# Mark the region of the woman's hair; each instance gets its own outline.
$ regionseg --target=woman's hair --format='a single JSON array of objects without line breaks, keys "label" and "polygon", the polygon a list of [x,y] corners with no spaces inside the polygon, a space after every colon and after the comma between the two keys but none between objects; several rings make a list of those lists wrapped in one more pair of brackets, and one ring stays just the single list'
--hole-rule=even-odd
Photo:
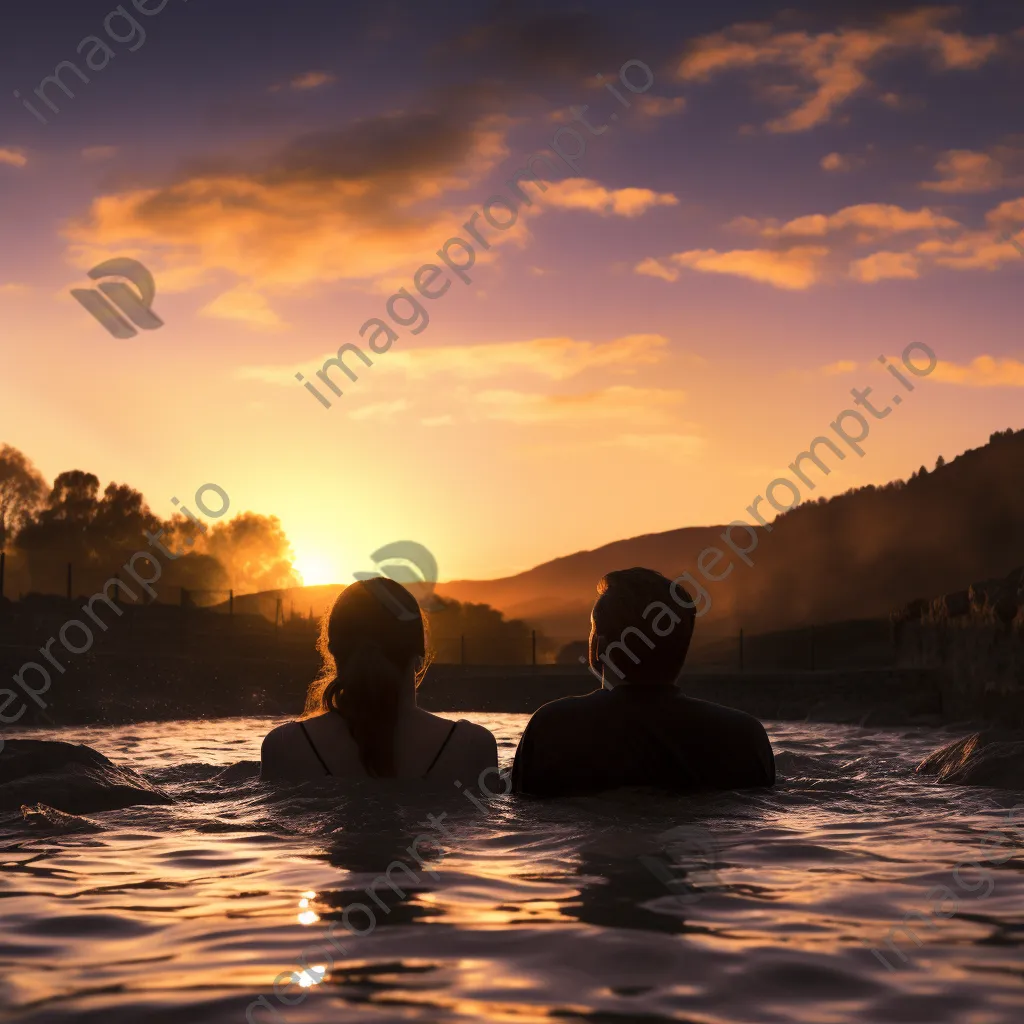
[{"label": "woman's hair", "polygon": [[364,768],[371,776],[388,777],[395,775],[394,736],[402,685],[411,660],[421,658],[424,663],[416,675],[416,686],[421,682],[427,666],[426,628],[420,608],[411,593],[390,578],[376,577],[349,584],[336,600],[330,612],[322,617],[317,648],[324,662],[319,678],[310,685],[306,700],[305,717],[332,710],[342,716],[355,743]]}]

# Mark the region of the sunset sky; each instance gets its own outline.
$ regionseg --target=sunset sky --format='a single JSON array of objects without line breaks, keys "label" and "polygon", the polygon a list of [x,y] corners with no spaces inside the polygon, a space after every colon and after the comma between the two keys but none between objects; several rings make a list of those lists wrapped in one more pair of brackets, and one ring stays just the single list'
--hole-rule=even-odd
[{"label": "sunset sky", "polygon": [[[385,542],[412,538],[435,552],[443,579],[507,575],[551,558],[638,534],[732,520],[867,386],[883,406],[897,387],[877,362],[916,341],[932,347],[941,363],[812,496],[888,480],[985,442],[993,431],[1022,425],[1024,256],[1003,234],[1024,242],[1024,8],[1014,2],[927,6],[896,2],[661,4],[326,3],[315,0],[173,0],[130,11],[146,40],[104,0],[7,6],[0,36],[0,317],[6,370],[0,378],[0,439],[25,451],[48,478],[73,467],[140,488],[161,517],[209,480],[226,488],[235,506],[280,516],[308,583],[347,580]],[[374,317],[452,235],[533,154],[543,150],[582,104],[595,128],[574,172],[565,163],[507,231],[481,227],[493,247],[427,308],[430,324],[416,335],[407,330],[326,410],[298,384]],[[114,339],[69,295],[100,261],[129,256],[153,271],[161,329]],[[91,79],[62,74],[75,98],[49,87],[56,114],[33,91],[67,59]],[[618,79],[629,60],[650,66],[654,85],[634,95]],[[627,110],[603,86],[609,81],[632,103]]]}]

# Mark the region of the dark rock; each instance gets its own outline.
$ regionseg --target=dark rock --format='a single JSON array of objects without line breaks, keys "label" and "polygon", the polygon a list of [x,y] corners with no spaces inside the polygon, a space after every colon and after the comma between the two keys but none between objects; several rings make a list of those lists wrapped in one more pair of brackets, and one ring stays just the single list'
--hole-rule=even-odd
[{"label": "dark rock", "polygon": [[34,827],[45,831],[50,834],[94,833],[103,831],[102,826],[84,817],[66,813],[43,804],[37,804],[34,808],[23,804],[21,811],[24,821]]},{"label": "dark rock", "polygon": [[1018,734],[1003,733],[994,730],[975,734],[946,745],[930,755],[915,769],[920,776],[934,776],[939,783],[994,787],[1009,789],[1024,789],[1024,739]]},{"label": "dark rock", "polygon": [[170,804],[174,802],[170,796],[153,786],[131,769],[118,766],[90,747],[55,741],[7,739],[0,756],[0,810],[16,810],[24,805],[43,804],[66,813],[78,815],[148,804]]}]

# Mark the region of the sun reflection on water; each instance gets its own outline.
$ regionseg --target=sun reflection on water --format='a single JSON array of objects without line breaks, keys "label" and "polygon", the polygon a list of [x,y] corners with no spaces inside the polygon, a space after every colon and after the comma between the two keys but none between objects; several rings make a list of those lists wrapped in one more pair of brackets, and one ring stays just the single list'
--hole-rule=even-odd
[{"label": "sun reflection on water", "polygon": [[317,894],[315,891],[309,890],[302,893],[298,905],[301,911],[297,916],[298,922],[305,927],[316,923],[320,920],[320,916],[314,911],[309,908],[310,901],[316,898]]}]

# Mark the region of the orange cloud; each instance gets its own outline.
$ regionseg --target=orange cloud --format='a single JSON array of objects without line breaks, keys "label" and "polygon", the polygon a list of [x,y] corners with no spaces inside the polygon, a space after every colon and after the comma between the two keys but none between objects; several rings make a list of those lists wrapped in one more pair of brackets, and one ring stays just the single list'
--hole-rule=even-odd
[{"label": "orange cloud", "polygon": [[832,376],[843,375],[854,372],[859,368],[857,362],[846,360],[841,360],[825,366],[821,368],[820,372],[827,376]]},{"label": "orange cloud", "polygon": [[[657,365],[668,357],[668,339],[659,334],[634,334],[601,343],[578,340],[567,337],[542,337],[523,341],[459,346],[425,346],[394,351],[378,364],[384,372],[399,372],[417,379],[440,375],[447,375],[470,381],[496,377],[505,378],[517,372],[530,374],[557,381],[566,380],[592,370],[600,370],[631,374],[639,367]],[[293,384],[294,365],[248,366],[239,371],[239,377],[277,384]],[[322,363],[331,353],[326,353],[313,362]]]},{"label": "orange cloud", "polygon": [[783,97],[795,96],[797,105],[784,115],[767,122],[767,130],[778,133],[802,132],[828,122],[844,103],[873,86],[867,70],[882,58],[913,50],[933,54],[939,70],[972,69],[982,66],[999,48],[996,36],[973,37],[941,29],[939,25],[956,11],[949,8],[924,7],[910,13],[892,16],[875,28],[845,28],[813,34],[803,31],[782,31],[766,23],[744,23],[697,39],[680,61],[676,72],[682,80],[706,81],[725,71],[773,67],[789,70],[795,79],[779,94]]},{"label": "orange cloud", "polygon": [[265,296],[255,290],[243,286],[225,292],[199,311],[201,315],[222,319],[239,321],[252,327],[264,329],[276,329],[284,326],[283,322],[270,306]]},{"label": "orange cloud", "polygon": [[986,219],[994,228],[1007,230],[1018,224],[1024,224],[1024,197],[1004,202],[986,215]]},{"label": "orange cloud", "polygon": [[821,280],[821,263],[830,252],[826,247],[803,246],[784,251],[757,250],[737,250],[722,252],[713,249],[692,251],[674,254],[670,259],[679,266],[701,272],[731,275],[769,284],[784,290],[805,290]]},{"label": "orange cloud", "polygon": [[295,76],[288,81],[286,85],[276,84],[269,87],[269,92],[276,93],[286,88],[300,91],[313,90],[336,81],[336,76],[330,73],[321,71],[309,71]]},{"label": "orange cloud", "polygon": [[[633,266],[634,273],[672,282],[678,280],[680,267],[706,272],[732,274],[791,290],[805,290],[827,278],[834,279],[844,272],[848,279],[864,283],[898,279],[918,279],[926,269],[937,267],[959,270],[995,270],[1020,256],[1017,246],[1006,238],[1007,231],[1017,230],[1016,244],[1024,245],[1024,197],[1003,203],[985,216],[992,229],[980,232],[927,207],[913,211],[891,204],[862,204],[845,208],[833,214],[808,214],[784,223],[774,219],[761,220],[744,216],[734,218],[726,228],[771,239],[775,247],[721,251],[716,249],[694,250],[660,258],[648,257]],[[916,234],[932,235],[901,251],[889,249],[853,258],[858,248],[891,238]],[[935,237],[942,230],[946,237]]]},{"label": "orange cloud", "polygon": [[[968,232],[954,240],[929,240],[918,245],[915,250],[918,255],[927,258],[938,266],[955,270],[983,270],[994,271],[1006,264],[1020,259],[1020,253],[1012,243],[1000,237],[984,232]],[[1024,231],[1019,236],[1024,239]]]},{"label": "orange cloud", "polygon": [[874,238],[919,231],[960,228],[959,222],[927,208],[911,211],[895,205],[874,203],[847,207],[831,215],[813,214],[794,219],[779,227],[776,222],[765,222],[760,231],[766,237],[821,237],[849,229],[859,230],[858,241],[865,242]]},{"label": "orange cloud", "polygon": [[[466,129],[433,119],[409,117],[379,118],[338,134],[302,138],[278,154],[271,166],[257,173],[230,169],[198,175],[161,188],[131,190],[95,199],[87,217],[67,227],[74,262],[84,266],[100,252],[122,252],[128,247],[144,251],[146,260],[163,261],[191,286],[216,269],[231,272],[248,288],[285,290],[345,279],[368,280],[413,269],[453,234],[453,210],[437,209],[432,199],[477,183],[507,153],[504,118],[487,118]],[[505,243],[514,232],[494,232],[493,244]],[[465,207],[454,211],[458,224],[473,211]]]},{"label": "orange cloud", "polygon": [[920,187],[927,190],[950,194],[981,193],[1024,184],[1024,146],[1019,141],[1014,144],[1006,144],[993,147],[987,152],[968,150],[950,150],[940,155],[935,168],[940,180],[921,182]]},{"label": "orange cloud", "polygon": [[831,172],[848,172],[852,170],[854,166],[853,159],[837,152],[832,152],[823,157],[820,162],[820,166],[825,170]]},{"label": "orange cloud", "polygon": [[545,194],[531,188],[534,204],[517,206],[515,224],[502,231],[479,218],[479,207],[451,199],[478,184],[509,152],[505,138],[511,122],[501,114],[466,125],[453,115],[387,115],[359,122],[342,131],[301,137],[284,147],[257,171],[226,164],[160,188],[132,189],[95,198],[87,215],[66,228],[71,263],[87,268],[112,255],[135,255],[160,275],[162,292],[189,289],[208,282],[217,271],[234,275],[239,291],[211,304],[204,312],[266,327],[278,324],[277,316],[256,294],[273,295],[349,279],[389,290],[409,285],[409,275],[454,235],[466,233],[459,226],[475,216],[492,249],[476,248],[476,269],[496,258],[499,247],[528,238],[528,219],[556,207],[634,218],[651,207],[677,204],[675,196],[640,188],[607,189],[586,178],[551,183]]},{"label": "orange cloud", "polygon": [[666,266],[658,260],[652,257],[648,257],[639,263],[634,268],[634,272],[641,275],[656,277],[671,282],[678,280],[679,275],[678,271]]},{"label": "orange cloud", "polygon": [[916,279],[920,277],[919,270],[920,261],[911,253],[885,251],[876,253],[851,263],[849,270],[851,279],[864,283],[873,283],[888,279]]},{"label": "orange cloud", "polygon": [[615,215],[635,218],[655,206],[678,206],[678,199],[672,193],[659,193],[643,188],[627,188],[610,190],[589,179],[575,178],[547,185],[547,191],[539,197],[542,204],[568,209],[582,209],[602,215]]},{"label": "orange cloud", "polygon": [[27,165],[28,161],[27,155],[24,149],[17,147],[0,147],[0,164],[16,167],[23,167]]},{"label": "orange cloud", "polygon": [[941,175],[941,180],[922,182],[920,187],[929,190],[948,193],[964,193],[989,191],[999,187],[1002,180],[1002,168],[989,154],[964,150],[953,150],[945,153],[936,164],[936,172]]},{"label": "orange cloud", "polygon": [[394,353],[390,365],[413,376],[448,373],[468,379],[503,376],[518,370],[537,374],[553,380],[563,380],[593,369],[612,369],[624,372],[634,372],[637,366],[660,364],[667,356],[668,339],[658,334],[637,334],[622,337],[606,343],[596,343],[564,337],[535,338],[527,341],[465,346],[420,347]]},{"label": "orange cloud", "polygon": [[621,420],[633,427],[663,425],[672,421],[679,406],[686,398],[681,390],[614,386],[581,394],[540,394],[505,389],[480,392],[476,399],[488,418],[525,425],[564,422],[588,423]]},{"label": "orange cloud", "polygon": [[929,377],[948,383],[972,387],[1024,387],[1024,362],[1011,358],[997,358],[987,355],[977,357],[966,366],[944,361],[939,362]]},{"label": "orange cloud", "polygon": [[657,118],[671,116],[680,113],[685,109],[686,101],[684,97],[669,98],[645,94],[638,97],[634,102],[639,111],[643,116]]},{"label": "orange cloud", "polygon": [[321,86],[334,82],[336,79],[334,75],[326,72],[318,71],[310,71],[297,76],[292,79],[289,84],[293,89],[302,90],[306,90],[315,89]]}]

